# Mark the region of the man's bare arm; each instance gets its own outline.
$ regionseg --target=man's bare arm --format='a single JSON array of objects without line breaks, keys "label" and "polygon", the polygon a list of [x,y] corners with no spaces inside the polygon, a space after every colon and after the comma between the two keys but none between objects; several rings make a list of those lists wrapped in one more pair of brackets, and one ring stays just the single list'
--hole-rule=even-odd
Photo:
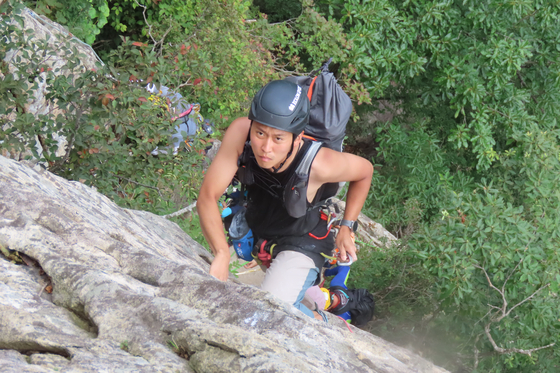
[{"label": "man's bare arm", "polygon": [[[349,182],[344,219],[349,220],[357,220],[359,214],[368,195],[369,190],[373,173],[373,165],[368,161],[361,157],[347,153],[342,153],[329,149],[323,148],[318,153],[313,163],[310,178],[310,187],[319,186],[325,183],[334,182]],[[346,252],[356,260],[356,248],[351,236],[351,229],[343,225],[340,230],[336,240],[336,244],[340,251],[342,260],[346,260]]]},{"label": "man's bare arm", "polygon": [[250,121],[246,118],[238,118],[230,125],[225,134],[219,151],[208,169],[199,193],[197,204],[197,210],[200,217],[201,229],[215,257],[210,269],[210,274],[224,282],[229,278],[229,248],[224,232],[219,208],[217,202],[229,185],[237,170],[237,160],[242,151],[250,126]]}]

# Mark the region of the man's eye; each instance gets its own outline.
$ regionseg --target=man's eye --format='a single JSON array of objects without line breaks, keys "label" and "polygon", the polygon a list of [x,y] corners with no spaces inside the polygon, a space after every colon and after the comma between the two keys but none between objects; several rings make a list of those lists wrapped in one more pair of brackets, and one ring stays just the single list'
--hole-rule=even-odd
[{"label": "man's eye", "polygon": [[281,137],[277,137],[276,139],[277,141],[281,141],[284,139]]}]

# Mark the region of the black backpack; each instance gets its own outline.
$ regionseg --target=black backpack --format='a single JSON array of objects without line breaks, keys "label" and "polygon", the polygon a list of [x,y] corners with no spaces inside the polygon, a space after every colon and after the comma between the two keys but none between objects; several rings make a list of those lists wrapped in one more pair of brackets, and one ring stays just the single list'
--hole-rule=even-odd
[{"label": "black backpack", "polygon": [[304,130],[304,134],[316,141],[320,141],[327,147],[334,150],[342,151],[342,144],[344,139],[346,126],[352,111],[352,103],[348,95],[342,90],[333,74],[328,70],[328,66],[332,60],[332,58],[318,70],[319,74],[315,76],[316,71],[307,76],[297,77],[289,77],[285,79],[300,85],[306,92],[310,102],[310,116],[309,123]]}]

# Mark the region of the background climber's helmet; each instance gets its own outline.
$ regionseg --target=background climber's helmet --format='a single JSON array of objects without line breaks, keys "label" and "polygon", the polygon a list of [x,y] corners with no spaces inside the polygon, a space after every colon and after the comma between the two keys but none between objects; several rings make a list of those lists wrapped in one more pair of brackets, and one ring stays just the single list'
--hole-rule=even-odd
[{"label": "background climber's helmet", "polygon": [[248,117],[252,121],[256,121],[264,125],[298,135],[302,132],[309,121],[309,109],[310,105],[306,93],[302,87],[294,83],[284,80],[269,81],[254,97]]}]

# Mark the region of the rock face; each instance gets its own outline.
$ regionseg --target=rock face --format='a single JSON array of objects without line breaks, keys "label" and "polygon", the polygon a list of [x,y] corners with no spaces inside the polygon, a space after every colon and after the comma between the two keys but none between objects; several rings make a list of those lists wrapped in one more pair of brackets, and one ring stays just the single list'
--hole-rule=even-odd
[{"label": "rock face", "polygon": [[329,324],[314,320],[258,288],[233,281],[221,282],[208,275],[210,255],[175,224],[151,213],[123,209],[85,185],[67,181],[52,174],[0,156],[0,248],[5,255],[0,255],[0,372],[11,372],[215,372],[440,372],[444,370],[403,349],[335,319]]}]

